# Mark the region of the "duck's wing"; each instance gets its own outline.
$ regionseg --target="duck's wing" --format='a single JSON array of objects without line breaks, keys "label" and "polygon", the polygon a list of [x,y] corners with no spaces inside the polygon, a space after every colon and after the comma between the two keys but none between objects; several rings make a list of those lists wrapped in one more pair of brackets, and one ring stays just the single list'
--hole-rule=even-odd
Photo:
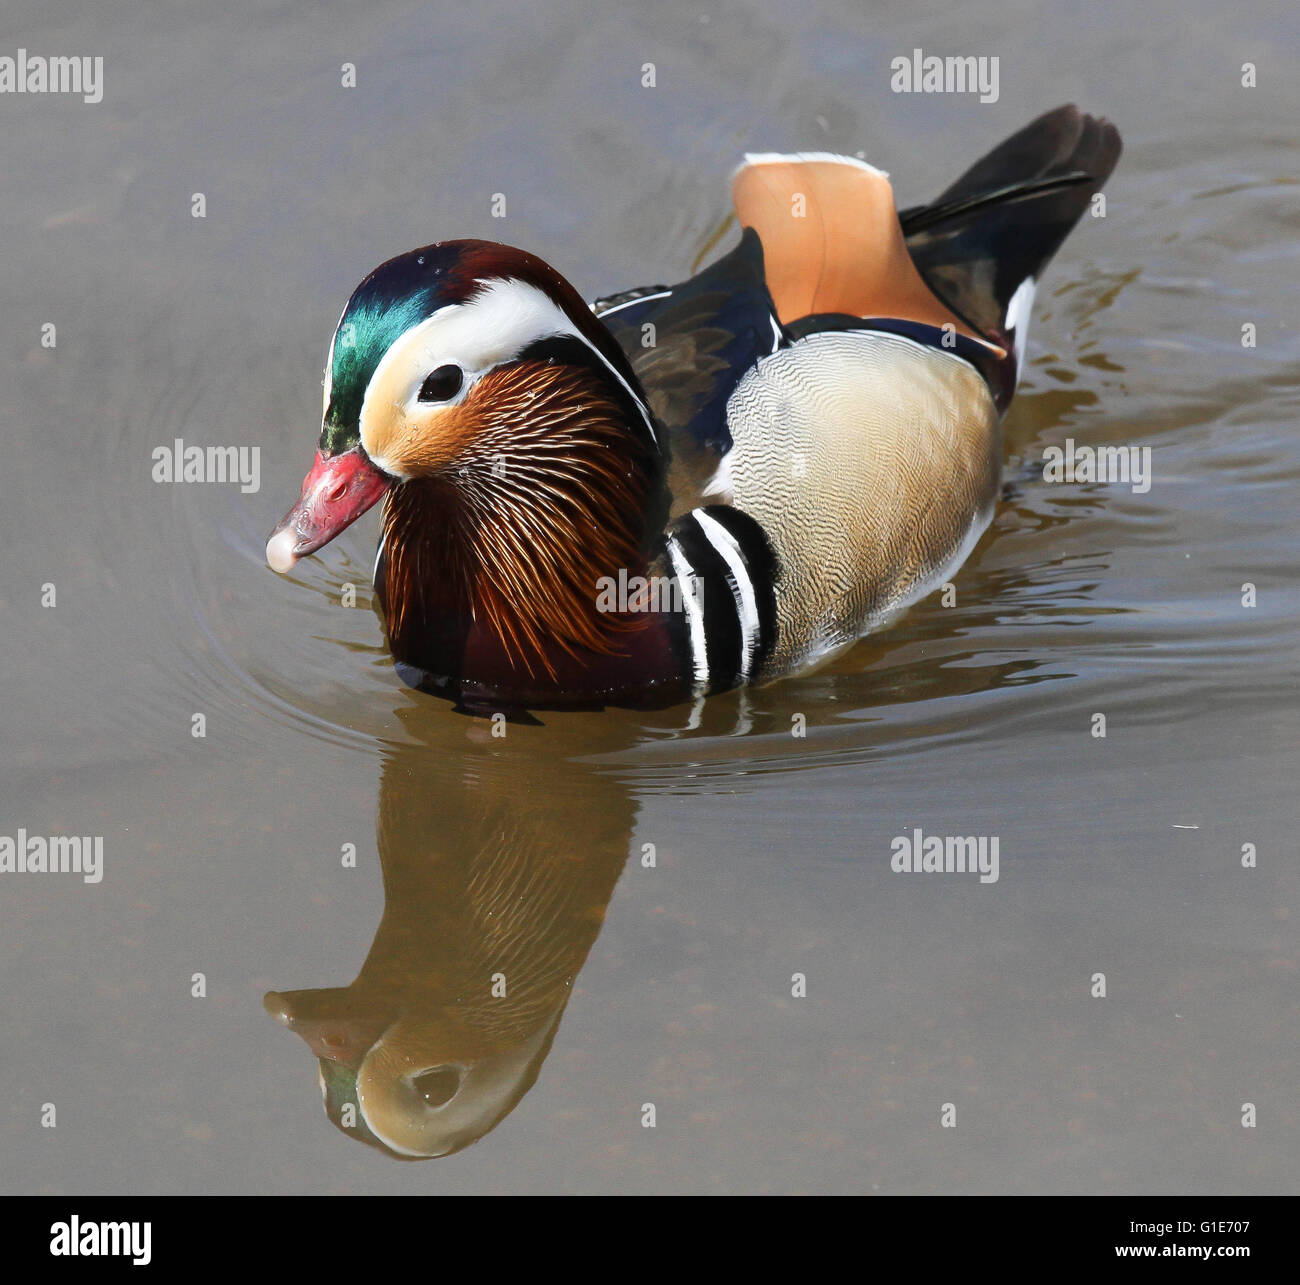
[{"label": "duck's wing", "polygon": [[862,326],[898,332],[954,350],[981,370],[1003,412],[1011,398],[1023,357],[1035,283],[1069,232],[1088,209],[1118,161],[1122,144],[1114,125],[1067,105],[1042,115],[980,159],[931,204],[897,211],[888,175],[856,159],[823,154],[750,156],[733,179],[733,197],[740,222],[758,230],[765,251],[767,283],[789,340],[821,330]]},{"label": "duck's wing", "polygon": [[775,350],[785,340],[765,281],[763,249],[756,232],[746,228],[738,245],[700,274],[678,285],[646,287],[595,301],[593,309],[625,351],[646,394],[653,414],[668,435],[672,457],[670,477],[674,514],[686,511],[711,498],[725,500],[725,482],[718,476],[732,443],[726,416],[727,403],[737,384],[759,359]]}]

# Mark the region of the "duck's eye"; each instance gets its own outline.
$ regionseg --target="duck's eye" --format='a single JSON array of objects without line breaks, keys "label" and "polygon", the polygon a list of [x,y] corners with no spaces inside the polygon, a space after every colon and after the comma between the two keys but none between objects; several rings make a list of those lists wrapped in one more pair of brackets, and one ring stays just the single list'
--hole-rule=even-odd
[{"label": "duck's eye", "polygon": [[444,1105],[454,1097],[460,1086],[460,1074],[454,1067],[444,1066],[431,1069],[416,1077],[413,1082],[416,1093],[431,1107],[435,1109]]},{"label": "duck's eye", "polygon": [[453,364],[448,364],[439,367],[427,376],[418,394],[418,400],[422,402],[436,402],[449,400],[459,392],[463,383],[463,373],[460,367]]}]

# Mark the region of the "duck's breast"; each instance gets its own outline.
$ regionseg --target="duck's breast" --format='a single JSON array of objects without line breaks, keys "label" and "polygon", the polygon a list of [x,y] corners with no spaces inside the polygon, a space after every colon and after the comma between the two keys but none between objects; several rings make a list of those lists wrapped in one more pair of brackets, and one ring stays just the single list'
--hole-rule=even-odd
[{"label": "duck's breast", "polygon": [[952,353],[879,331],[815,333],[762,359],[739,383],[728,404],[728,424],[734,444],[727,458],[734,505],[756,518],[766,531],[777,560],[777,637],[760,679],[774,678],[814,663],[869,631],[886,616],[941,584],[965,558],[990,520],[1000,484],[1001,442],[998,416],[987,385],[971,365]]}]

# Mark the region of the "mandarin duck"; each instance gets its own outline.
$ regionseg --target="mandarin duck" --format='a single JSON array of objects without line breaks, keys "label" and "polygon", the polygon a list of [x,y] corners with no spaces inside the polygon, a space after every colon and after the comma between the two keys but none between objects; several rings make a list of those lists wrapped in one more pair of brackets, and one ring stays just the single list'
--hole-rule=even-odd
[{"label": "mandarin duck", "polygon": [[636,826],[637,802],[623,780],[581,758],[626,744],[617,722],[584,720],[568,742],[563,728],[551,731],[570,752],[517,756],[493,738],[465,743],[456,772],[446,772],[446,756],[432,751],[419,707],[397,710],[406,736],[384,755],[376,814],[376,841],[386,905],[361,972],[349,986],[271,992],[263,999],[268,1012],[311,1047],[326,1115],[346,1135],[404,1160],[443,1156],[470,1145],[504,1120],[538,1079],[626,862]]},{"label": "mandarin duck", "polygon": [[685,283],[635,289],[588,304],[558,271],[527,251],[481,240],[442,241],[388,260],[363,280],[344,307],[329,351],[319,447],[299,500],[268,539],[267,563],[285,573],[382,499],[385,505],[373,579],[390,649],[403,680],[474,712],[606,705],[663,705],[794,674],[824,661],[951,577],[989,523],[1001,488],[1001,421],[1017,385],[1036,282],[1115,166],[1122,146],[1115,126],[1065,105],[1040,117],[982,157],[932,203],[897,211],[888,175],[861,160],[823,153],[748,156],[731,183],[740,244]]}]

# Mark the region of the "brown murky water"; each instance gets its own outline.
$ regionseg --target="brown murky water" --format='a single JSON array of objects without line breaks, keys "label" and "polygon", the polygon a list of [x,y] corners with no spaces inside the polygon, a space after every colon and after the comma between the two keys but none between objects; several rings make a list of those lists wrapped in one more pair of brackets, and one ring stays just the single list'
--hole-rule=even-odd
[{"label": "brown murky water", "polygon": [[[152,5],[110,4],[63,22],[35,3],[11,5],[0,50],[104,56],[105,100],[3,96],[3,174],[3,723],[0,833],[103,835],[104,877],[0,874],[5,1022],[0,1180],[5,1192],[505,1192],[510,1191],[1255,1192],[1296,1187],[1296,562],[1299,15],[1291,4],[1156,3],[1125,19],[1064,3],[918,14],[912,4],[638,4],[617,19],[553,0],[539,6],[235,6],[161,18]],[[1127,142],[1106,211],[1069,241],[1041,289],[1023,388],[1008,420],[1008,497],[945,607],[937,596],[817,675],[660,714],[548,715],[501,738],[396,680],[369,607],[373,518],[283,581],[264,567],[261,544],[311,462],[324,351],[347,292],[381,258],[442,236],[492,236],[542,253],[588,294],[685,275],[726,214],[725,178],[743,149],[858,150],[891,172],[903,202],[926,199],[990,144],[1047,107],[1072,99],[1117,121]],[[913,49],[1000,57],[1000,99],[890,93],[889,59]],[[152,482],[152,450],[174,442],[260,447],[260,489]],[[892,839],[923,833],[998,836],[999,880],[892,872]],[[1151,489],[1044,481],[1043,451],[1067,441],[1152,448]],[[322,1114],[316,1052],[336,1114],[363,1083],[408,1150],[472,1146],[415,1166],[349,1140]]]}]

